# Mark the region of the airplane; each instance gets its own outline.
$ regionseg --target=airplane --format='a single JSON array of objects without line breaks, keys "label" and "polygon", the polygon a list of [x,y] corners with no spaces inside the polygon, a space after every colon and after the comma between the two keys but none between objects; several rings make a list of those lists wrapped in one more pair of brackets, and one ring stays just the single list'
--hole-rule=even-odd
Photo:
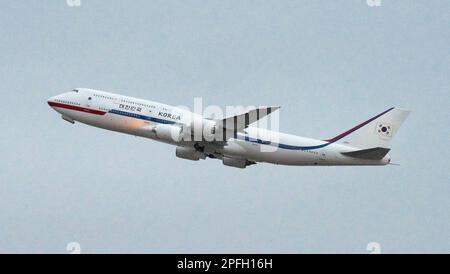
[{"label": "airplane", "polygon": [[240,114],[220,119],[206,118],[200,115],[181,108],[155,102],[87,88],[78,88],[50,98],[46,101],[66,121],[72,123],[78,122],[104,129],[147,138],[176,146],[175,154],[179,158],[196,161],[207,158],[220,159],[225,166],[241,168],[260,163],[295,166],[383,166],[391,163],[389,143],[411,111],[393,107],[373,117],[332,138],[321,140],[306,138],[252,126],[252,124],[278,110],[279,106],[267,107],[256,107]]}]

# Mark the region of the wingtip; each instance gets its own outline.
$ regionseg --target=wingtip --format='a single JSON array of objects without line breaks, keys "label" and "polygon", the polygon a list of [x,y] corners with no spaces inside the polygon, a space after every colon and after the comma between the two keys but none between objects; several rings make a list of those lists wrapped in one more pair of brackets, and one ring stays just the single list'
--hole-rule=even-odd
[{"label": "wingtip", "polygon": [[280,106],[261,106],[258,108],[270,108],[275,109],[273,108],[277,109],[282,107]]},{"label": "wingtip", "polygon": [[272,112],[280,109],[282,107],[280,106],[260,106],[255,108],[256,109],[263,109],[270,110]]}]

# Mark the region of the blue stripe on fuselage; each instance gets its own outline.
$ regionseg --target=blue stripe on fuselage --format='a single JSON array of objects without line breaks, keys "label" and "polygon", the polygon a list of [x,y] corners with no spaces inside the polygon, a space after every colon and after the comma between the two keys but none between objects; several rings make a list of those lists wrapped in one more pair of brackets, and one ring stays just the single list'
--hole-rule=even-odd
[{"label": "blue stripe on fuselage", "polygon": [[154,122],[164,124],[175,124],[176,122],[148,116],[143,115],[139,114],[132,113],[113,109],[108,112],[110,113],[125,116],[127,117],[139,119]]},{"label": "blue stripe on fuselage", "polygon": [[249,142],[256,143],[264,145],[268,145],[273,146],[284,149],[291,150],[310,150],[319,149],[327,146],[333,143],[328,143],[328,142],[323,144],[312,146],[297,146],[278,143],[267,141],[260,139],[249,137],[248,135],[238,134],[236,137],[237,139],[242,140]]},{"label": "blue stripe on fuselage", "polygon": [[[278,143],[274,143],[270,141],[267,141],[260,139],[253,138],[247,135],[242,134],[238,134],[236,139],[243,140],[248,142],[257,143],[263,145],[268,145],[277,147],[282,149],[293,150],[310,150],[319,149],[327,146],[332,144],[328,142],[320,145],[312,146],[296,146]],[[176,122],[168,120],[161,119],[134,113],[118,110],[113,109],[109,111],[109,113],[115,114],[132,118],[164,124],[172,125],[177,123]]]}]

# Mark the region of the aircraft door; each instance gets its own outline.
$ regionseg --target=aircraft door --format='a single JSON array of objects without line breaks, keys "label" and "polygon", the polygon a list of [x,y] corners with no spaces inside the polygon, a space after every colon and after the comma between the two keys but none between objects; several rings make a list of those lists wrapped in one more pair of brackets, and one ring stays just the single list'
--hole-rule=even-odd
[{"label": "aircraft door", "polygon": [[98,106],[98,102],[96,102],[96,98],[94,96],[90,95],[88,95],[88,97],[86,101],[86,107],[96,109]]}]

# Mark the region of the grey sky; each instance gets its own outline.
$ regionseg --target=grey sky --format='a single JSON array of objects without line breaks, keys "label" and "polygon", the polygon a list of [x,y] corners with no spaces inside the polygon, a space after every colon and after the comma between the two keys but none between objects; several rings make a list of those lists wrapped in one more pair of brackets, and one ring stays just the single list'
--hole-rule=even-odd
[{"label": "grey sky", "polygon": [[[154,1],[82,0],[81,7],[69,8],[65,0],[27,1],[0,1],[0,70],[2,105],[0,112],[2,131],[0,138],[0,252],[66,253],[66,244],[75,240],[81,244],[83,252],[189,252],[293,252],[366,253],[367,242],[380,242],[383,252],[450,252],[449,99],[450,77],[450,1],[382,0],[380,7],[369,8],[365,0],[316,1]],[[76,87],[90,87],[177,105],[193,105],[193,97],[202,97],[205,104],[230,105],[281,105],[281,129],[285,132],[316,138],[331,137],[394,105],[413,110],[392,144],[391,157],[402,166],[373,167],[287,167],[262,164],[243,170],[224,167],[219,161],[190,162],[175,158],[175,148],[148,140],[65,122],[46,104],[46,99]]]}]

